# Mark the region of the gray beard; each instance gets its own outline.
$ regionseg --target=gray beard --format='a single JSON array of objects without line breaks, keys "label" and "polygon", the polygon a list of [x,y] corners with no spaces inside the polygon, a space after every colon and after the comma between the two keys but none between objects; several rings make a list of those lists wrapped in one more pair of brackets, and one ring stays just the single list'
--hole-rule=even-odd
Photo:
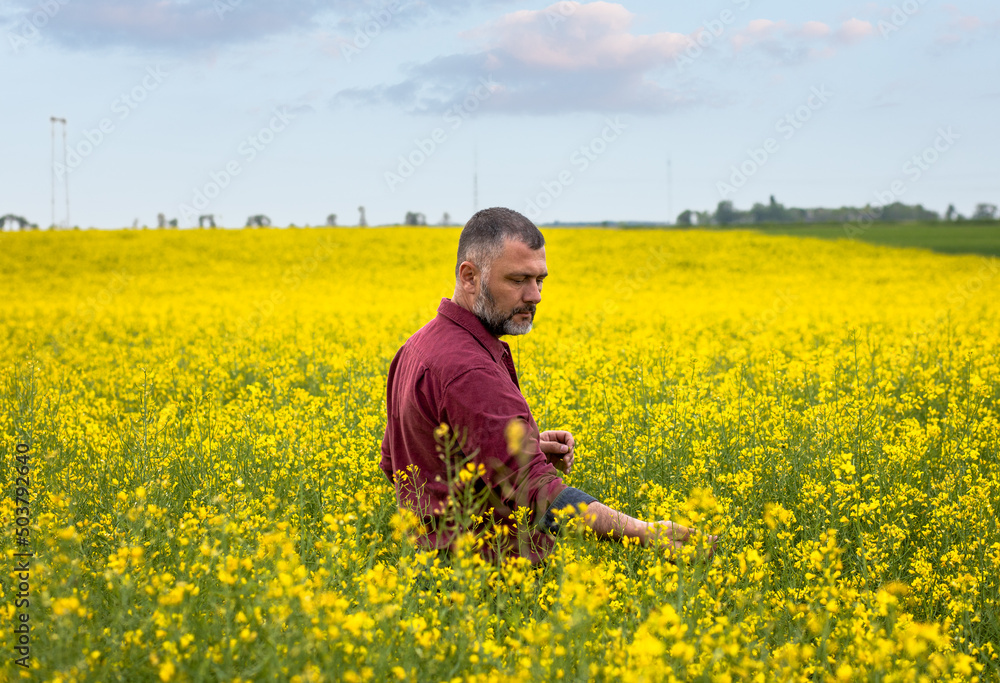
[{"label": "gray beard", "polygon": [[[480,294],[475,301],[473,312],[490,334],[496,337],[507,335],[522,335],[531,331],[535,313],[535,306],[532,304],[519,308],[508,314],[499,310],[483,277]],[[526,322],[518,322],[514,321],[514,315],[520,312],[528,312],[532,315]]]}]

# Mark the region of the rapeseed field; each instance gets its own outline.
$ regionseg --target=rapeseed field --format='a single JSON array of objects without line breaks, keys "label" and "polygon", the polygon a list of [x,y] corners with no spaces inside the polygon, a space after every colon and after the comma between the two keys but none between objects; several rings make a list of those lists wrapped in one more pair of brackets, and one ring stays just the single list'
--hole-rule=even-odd
[{"label": "rapeseed field", "polygon": [[0,233],[0,434],[4,454],[0,679],[63,681],[703,680],[914,681],[996,679],[1000,665],[1000,463],[1000,264],[994,259],[739,232],[546,230],[549,275],[532,333],[509,339],[525,394],[541,429],[569,429],[577,439],[576,464],[568,482],[637,517],[679,521],[722,536],[713,561],[605,542],[570,528],[545,564],[486,565],[468,544],[444,561],[414,548],[414,519],[399,510],[377,463],[384,422],[385,378],[392,355],[453,291],[457,229],[392,229]]}]

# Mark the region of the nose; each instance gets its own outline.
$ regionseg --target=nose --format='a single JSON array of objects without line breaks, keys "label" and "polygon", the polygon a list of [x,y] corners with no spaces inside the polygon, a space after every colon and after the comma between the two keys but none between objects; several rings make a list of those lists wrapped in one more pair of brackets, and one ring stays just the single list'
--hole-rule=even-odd
[{"label": "nose", "polygon": [[541,299],[541,291],[536,280],[531,280],[523,299],[525,303],[536,304],[540,303]]}]

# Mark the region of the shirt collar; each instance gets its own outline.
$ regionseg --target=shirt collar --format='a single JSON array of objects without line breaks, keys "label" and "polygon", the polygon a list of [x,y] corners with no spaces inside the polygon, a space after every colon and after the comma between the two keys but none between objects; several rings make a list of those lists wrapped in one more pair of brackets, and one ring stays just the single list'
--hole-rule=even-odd
[{"label": "shirt collar", "polygon": [[438,314],[445,317],[459,325],[474,336],[490,353],[496,362],[501,363],[505,353],[509,354],[509,347],[507,343],[500,340],[489,333],[478,318],[470,311],[456,304],[448,298],[443,298],[437,310]]}]

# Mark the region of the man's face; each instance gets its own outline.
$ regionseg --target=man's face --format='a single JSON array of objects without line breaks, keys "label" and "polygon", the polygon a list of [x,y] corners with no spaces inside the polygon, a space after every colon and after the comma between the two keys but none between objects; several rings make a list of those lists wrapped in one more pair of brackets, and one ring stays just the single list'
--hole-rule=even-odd
[{"label": "man's face", "polygon": [[544,247],[534,251],[522,242],[508,239],[505,243],[503,252],[482,274],[480,290],[474,305],[473,312],[493,336],[527,334],[532,328],[536,306],[541,300],[541,290],[544,279],[547,275]]}]

